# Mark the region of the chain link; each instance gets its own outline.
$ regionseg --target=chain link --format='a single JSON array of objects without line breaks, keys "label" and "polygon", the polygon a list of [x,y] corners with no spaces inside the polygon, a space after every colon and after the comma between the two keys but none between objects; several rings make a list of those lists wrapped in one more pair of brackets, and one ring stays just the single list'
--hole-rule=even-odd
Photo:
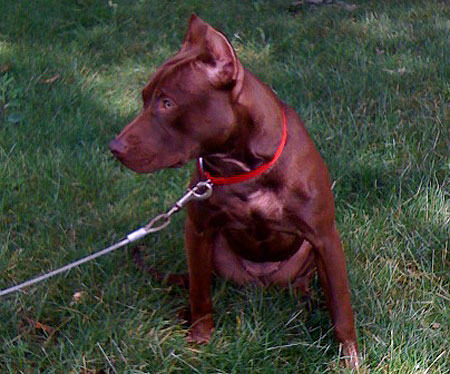
[{"label": "chain link", "polygon": [[[189,201],[194,200],[204,200],[208,199],[211,195],[213,190],[213,184],[208,180],[198,182],[193,188],[189,188],[185,195],[178,200],[167,212],[159,215],[152,219],[144,228],[148,232],[146,233],[151,233],[159,231],[163,229],[169,225],[171,220],[171,216],[181,210]],[[156,225],[156,224],[161,221],[160,225]]]}]

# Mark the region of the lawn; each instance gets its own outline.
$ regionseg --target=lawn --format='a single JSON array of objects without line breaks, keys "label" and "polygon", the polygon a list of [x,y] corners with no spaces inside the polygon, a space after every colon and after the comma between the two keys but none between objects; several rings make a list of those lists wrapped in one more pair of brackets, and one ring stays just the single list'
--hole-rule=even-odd
[{"label": "lawn", "polygon": [[[338,1],[315,7],[290,0],[219,1],[93,0],[64,0],[0,1],[0,290],[111,245],[167,208],[184,192],[193,166],[140,176],[122,167],[109,153],[107,144],[141,108],[140,92],[153,71],[180,47],[191,11],[227,34],[244,65],[269,84],[283,100],[298,111],[328,165],[334,182],[338,225],[345,249],[363,367],[366,373],[449,373],[450,351],[449,235],[450,211],[450,4],[445,1]],[[135,269],[128,247],[52,279],[0,300],[0,373],[322,373],[343,371],[319,283],[314,281],[312,300],[307,303],[288,290],[238,287],[217,279],[213,288],[216,330],[210,345],[194,346],[185,342],[186,327],[177,316],[188,300],[185,291],[160,285]],[[186,271],[182,232],[184,212],[179,214],[168,228],[141,241],[148,262],[161,270]]]}]

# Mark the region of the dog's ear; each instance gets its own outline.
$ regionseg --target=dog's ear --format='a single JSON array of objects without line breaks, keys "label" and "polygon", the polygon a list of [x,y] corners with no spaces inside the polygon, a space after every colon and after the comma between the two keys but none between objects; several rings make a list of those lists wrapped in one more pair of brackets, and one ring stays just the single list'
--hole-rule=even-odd
[{"label": "dog's ear", "polygon": [[188,31],[184,42],[181,51],[185,51],[194,48],[199,49],[198,66],[205,71],[212,84],[218,87],[231,86],[236,82],[239,66],[235,51],[230,43],[223,33],[219,32],[194,14],[192,14],[189,25]]},{"label": "dog's ear", "polygon": [[182,52],[196,47],[201,47],[200,48],[204,47],[204,36],[207,32],[208,24],[201,19],[194,13],[192,13],[189,23],[188,29],[185,38],[184,42],[181,49]]}]

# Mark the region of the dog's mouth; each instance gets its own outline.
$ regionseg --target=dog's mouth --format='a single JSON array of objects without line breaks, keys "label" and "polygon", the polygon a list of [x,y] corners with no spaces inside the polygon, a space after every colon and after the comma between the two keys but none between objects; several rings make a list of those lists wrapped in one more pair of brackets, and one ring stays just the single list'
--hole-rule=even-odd
[{"label": "dog's mouth", "polygon": [[185,162],[184,161],[181,161],[177,162],[174,164],[168,167],[171,168],[179,168],[185,165]]},{"label": "dog's mouth", "polygon": [[159,170],[169,168],[179,168],[185,165],[187,161],[183,158],[177,158],[174,160],[164,160],[166,161],[161,163],[157,162],[159,157],[148,158],[150,157],[136,159],[132,159],[122,156],[114,155],[114,157],[120,161],[124,166],[133,171],[140,174],[147,174],[152,173]]}]

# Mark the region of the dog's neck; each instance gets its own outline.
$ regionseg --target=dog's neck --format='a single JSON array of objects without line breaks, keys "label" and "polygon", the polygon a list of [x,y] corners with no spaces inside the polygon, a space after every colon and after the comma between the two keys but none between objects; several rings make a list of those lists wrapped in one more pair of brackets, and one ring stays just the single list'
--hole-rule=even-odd
[{"label": "dog's neck", "polygon": [[236,132],[223,151],[206,155],[204,161],[205,169],[214,175],[227,176],[250,172],[265,163],[272,159],[281,141],[283,130],[283,116],[280,102],[270,88],[257,79],[252,73],[245,71],[244,79],[245,83],[237,98],[236,120],[238,124]]}]

